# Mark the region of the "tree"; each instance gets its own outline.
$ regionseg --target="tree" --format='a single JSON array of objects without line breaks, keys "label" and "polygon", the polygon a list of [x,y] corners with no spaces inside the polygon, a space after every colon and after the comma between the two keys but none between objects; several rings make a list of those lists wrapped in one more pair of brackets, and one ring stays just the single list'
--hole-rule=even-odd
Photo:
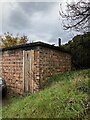
[{"label": "tree", "polygon": [[1,42],[0,47],[3,48],[10,47],[23,44],[26,44],[28,40],[27,36],[24,35],[20,37],[18,33],[16,37],[15,37],[11,34],[8,32],[3,34],[5,35],[4,36],[0,36],[0,44]]},{"label": "tree", "polygon": [[66,4],[66,8],[65,13],[63,9],[62,10],[62,5],[60,5],[60,12],[59,10],[60,15],[63,19],[64,20],[63,25],[63,26],[65,30],[72,29],[76,30],[77,31],[82,31],[83,29],[83,32],[89,32],[90,28],[89,24],[90,20],[90,2],[86,0],[80,0],[77,2],[68,3]]},{"label": "tree", "polygon": [[75,36],[72,40],[67,43],[68,44],[63,45],[64,49],[65,49],[71,53],[72,57],[72,62],[76,69],[89,68],[90,68],[90,32],[88,32],[82,35],[79,35]]}]

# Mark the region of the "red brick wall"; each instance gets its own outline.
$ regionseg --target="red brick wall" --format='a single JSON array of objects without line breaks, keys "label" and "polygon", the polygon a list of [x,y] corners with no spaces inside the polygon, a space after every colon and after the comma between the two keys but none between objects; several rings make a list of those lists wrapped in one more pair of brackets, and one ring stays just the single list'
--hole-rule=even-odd
[{"label": "red brick wall", "polygon": [[40,80],[40,65],[39,67],[40,63],[40,54],[39,49],[35,49],[34,52],[34,61],[33,74],[33,92],[34,92],[38,91],[40,87],[40,82],[39,84]]},{"label": "red brick wall", "polygon": [[8,87],[9,89],[10,87],[11,91],[18,93],[22,93],[23,91],[23,52],[20,50],[14,50],[10,51],[4,51],[2,55],[2,76],[5,80]]},{"label": "red brick wall", "polygon": [[53,49],[53,50],[49,48],[44,48],[44,47],[42,48],[41,46],[40,53],[40,60],[39,64],[40,63],[39,67],[40,71],[40,84],[41,88],[44,84],[45,85],[46,82],[50,76],[61,73],[68,71],[72,70],[71,69],[71,56],[67,53],[61,52]]}]

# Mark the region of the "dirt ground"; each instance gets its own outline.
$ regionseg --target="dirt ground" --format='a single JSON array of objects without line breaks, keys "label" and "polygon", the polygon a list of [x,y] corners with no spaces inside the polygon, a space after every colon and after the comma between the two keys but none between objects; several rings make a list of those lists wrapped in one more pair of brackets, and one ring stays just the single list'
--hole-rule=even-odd
[{"label": "dirt ground", "polygon": [[2,100],[0,98],[0,107],[2,107]]},{"label": "dirt ground", "polygon": [[8,100],[9,101],[7,97],[3,97],[5,98],[0,98],[0,107],[2,107],[7,104],[8,104]]}]

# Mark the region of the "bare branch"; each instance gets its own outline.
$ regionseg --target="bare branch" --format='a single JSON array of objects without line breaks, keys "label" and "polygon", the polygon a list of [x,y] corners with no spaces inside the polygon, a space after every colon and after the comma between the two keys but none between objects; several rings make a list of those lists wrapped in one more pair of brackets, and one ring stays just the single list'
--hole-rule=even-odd
[{"label": "bare branch", "polygon": [[65,22],[64,22],[63,26],[65,30],[72,29],[74,29],[78,31],[79,30],[83,28],[83,30],[86,28],[85,25],[87,26],[88,22],[90,19],[90,2],[86,2],[82,0],[78,1],[80,2],[74,3],[70,3],[72,4],[67,3],[67,7],[66,12],[63,11],[62,6],[63,5],[60,5],[60,9],[59,13],[61,17],[62,17]]}]

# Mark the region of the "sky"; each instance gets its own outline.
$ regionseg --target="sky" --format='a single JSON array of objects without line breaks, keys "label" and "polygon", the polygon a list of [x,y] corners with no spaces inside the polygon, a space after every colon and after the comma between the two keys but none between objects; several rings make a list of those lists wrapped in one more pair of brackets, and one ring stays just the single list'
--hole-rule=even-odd
[{"label": "sky", "polygon": [[[27,35],[29,40],[29,42],[33,42],[40,41],[51,44],[53,44],[57,45],[58,43],[58,38],[60,37],[62,41],[62,44],[64,44],[66,43],[73,38],[76,34],[74,31],[67,31],[63,30],[62,23],[62,19],[59,14],[60,6],[61,2],[63,4],[63,8],[65,8],[65,4],[67,0],[63,0],[62,2],[57,0],[45,0],[47,1],[41,0],[24,0],[26,1],[22,0],[2,0],[2,1],[0,0],[0,35],[2,35],[6,32],[9,32],[15,35],[18,33],[21,35]],[[71,2],[71,0],[68,0],[68,2]]]}]

